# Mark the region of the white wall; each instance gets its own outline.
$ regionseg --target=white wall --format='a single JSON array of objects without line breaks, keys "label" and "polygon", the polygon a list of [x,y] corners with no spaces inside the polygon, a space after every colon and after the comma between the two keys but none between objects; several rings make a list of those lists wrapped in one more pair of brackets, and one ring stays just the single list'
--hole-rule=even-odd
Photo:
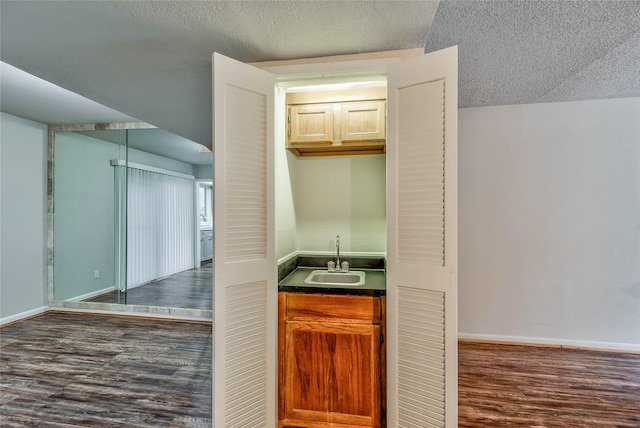
[{"label": "white wall", "polygon": [[213,164],[208,164],[206,165],[193,165],[193,174],[196,180],[200,180],[213,181]]},{"label": "white wall", "polygon": [[277,255],[279,259],[296,252],[317,253],[335,253],[335,238],[339,233],[341,240],[341,252],[386,254],[386,157],[382,155],[337,156],[298,158],[284,148],[276,154],[276,215]]},{"label": "white wall", "polygon": [[459,116],[459,329],[461,336],[499,339],[640,349],[640,98],[460,109]]},{"label": "white wall", "polygon": [[46,254],[46,200],[47,126],[4,113],[0,113],[0,319],[7,322],[14,316],[44,309],[47,304],[47,294],[45,260]]},{"label": "white wall", "polygon": [[275,190],[275,218],[276,248],[276,259],[279,260],[297,252],[297,229],[294,196],[297,179],[296,174],[296,156],[285,148],[286,142],[286,130],[287,116],[284,90],[277,89],[274,115],[275,125],[275,158],[274,162],[275,176],[274,184]]},{"label": "white wall", "polygon": [[275,217],[276,227],[276,257],[278,260],[297,252],[297,229],[294,196],[296,184],[296,163],[295,155],[284,149],[276,152],[275,171],[275,209],[276,213]]},{"label": "white wall", "polygon": [[[72,132],[57,132],[55,139],[54,181],[54,287],[56,300],[65,300],[99,290],[105,290],[114,286],[114,169],[110,164],[110,159],[119,159],[119,149],[117,145],[109,143]],[[94,270],[100,270],[100,277],[94,280]]]},{"label": "white wall", "polygon": [[296,180],[294,190],[294,195],[297,229],[297,250],[304,252],[335,252],[335,236],[340,234],[341,251],[363,253],[386,253],[386,157],[382,155],[357,155],[351,156],[309,157],[296,159]]}]

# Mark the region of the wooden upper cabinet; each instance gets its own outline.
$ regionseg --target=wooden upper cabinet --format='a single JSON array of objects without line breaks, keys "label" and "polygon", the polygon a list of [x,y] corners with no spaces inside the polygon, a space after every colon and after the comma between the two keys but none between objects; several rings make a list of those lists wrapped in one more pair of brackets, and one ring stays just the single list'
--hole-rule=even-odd
[{"label": "wooden upper cabinet", "polygon": [[386,133],[386,87],[375,87],[365,89],[287,94],[288,119],[287,148],[299,156],[318,156],[385,153]]},{"label": "wooden upper cabinet", "polygon": [[385,101],[368,101],[366,102],[357,102],[341,104],[340,115],[341,113],[341,140],[343,144],[354,142],[380,142],[384,143],[386,139],[386,105]]},{"label": "wooden upper cabinet", "polygon": [[299,105],[291,106],[289,110],[289,120],[290,132],[289,137],[291,143],[302,144],[332,145],[334,129],[334,109],[332,104],[312,104],[310,105]]}]

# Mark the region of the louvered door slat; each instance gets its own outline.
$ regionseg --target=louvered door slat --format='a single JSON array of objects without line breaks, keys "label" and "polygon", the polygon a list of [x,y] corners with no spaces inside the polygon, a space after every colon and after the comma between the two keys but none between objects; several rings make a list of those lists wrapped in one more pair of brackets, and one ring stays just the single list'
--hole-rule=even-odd
[{"label": "louvered door slat", "polygon": [[226,86],[226,107],[230,120],[226,123],[228,140],[225,146],[225,181],[227,185],[224,202],[225,217],[227,221],[227,228],[225,232],[225,261],[240,261],[266,257],[266,212],[267,206],[265,186],[266,180],[266,141],[265,137],[266,123],[266,103],[264,95],[233,86]]},{"label": "louvered door slat", "polygon": [[[398,331],[398,365],[399,373],[398,382],[403,386],[399,389],[400,413],[400,427],[425,426],[420,424],[412,425],[414,417],[418,420],[433,419],[435,426],[444,421],[445,349],[444,324],[445,320],[444,303],[444,293],[398,286],[398,306],[399,310]],[[415,310],[422,307],[422,311]]]},{"label": "louvered door slat", "polygon": [[398,139],[403,143],[398,145],[398,166],[403,172],[398,181],[398,245],[400,261],[419,262],[442,266],[444,262],[444,118],[443,102],[444,98],[444,81],[439,80],[400,90],[398,98],[399,108],[403,110],[417,110],[415,116],[399,119]]},{"label": "louvered door slat", "polygon": [[[264,359],[267,345],[266,327],[264,321],[266,317],[266,282],[258,282],[226,288],[226,328],[225,347],[227,351],[225,377],[227,385],[227,419],[229,426],[233,426],[233,421],[237,420],[241,414],[262,413],[266,405],[266,384],[265,384],[267,365]],[[253,296],[254,304],[247,302],[247,296]]]}]

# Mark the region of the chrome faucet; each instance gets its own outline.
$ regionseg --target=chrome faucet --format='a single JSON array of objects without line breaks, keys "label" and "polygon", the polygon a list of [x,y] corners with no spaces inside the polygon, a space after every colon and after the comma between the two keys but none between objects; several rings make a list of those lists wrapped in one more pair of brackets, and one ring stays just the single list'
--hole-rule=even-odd
[{"label": "chrome faucet", "polygon": [[340,262],[340,238],[338,234],[336,237],[336,260],[334,261],[330,260],[327,264],[328,270],[330,272],[349,272],[349,263],[346,261]]}]

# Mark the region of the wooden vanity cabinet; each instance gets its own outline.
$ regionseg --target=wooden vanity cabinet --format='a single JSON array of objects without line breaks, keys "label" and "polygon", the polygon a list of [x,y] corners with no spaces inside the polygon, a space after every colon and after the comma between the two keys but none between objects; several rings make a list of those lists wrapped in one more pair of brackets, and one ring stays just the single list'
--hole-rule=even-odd
[{"label": "wooden vanity cabinet", "polygon": [[320,156],[358,154],[378,154],[385,153],[386,143],[386,87],[378,87],[356,90],[334,91],[306,93],[292,93],[287,95],[288,121],[287,148],[298,156]]},{"label": "wooden vanity cabinet", "polygon": [[385,383],[384,311],[384,297],[279,292],[279,427],[301,427],[315,428],[328,426],[344,428],[359,427],[384,427]]}]

